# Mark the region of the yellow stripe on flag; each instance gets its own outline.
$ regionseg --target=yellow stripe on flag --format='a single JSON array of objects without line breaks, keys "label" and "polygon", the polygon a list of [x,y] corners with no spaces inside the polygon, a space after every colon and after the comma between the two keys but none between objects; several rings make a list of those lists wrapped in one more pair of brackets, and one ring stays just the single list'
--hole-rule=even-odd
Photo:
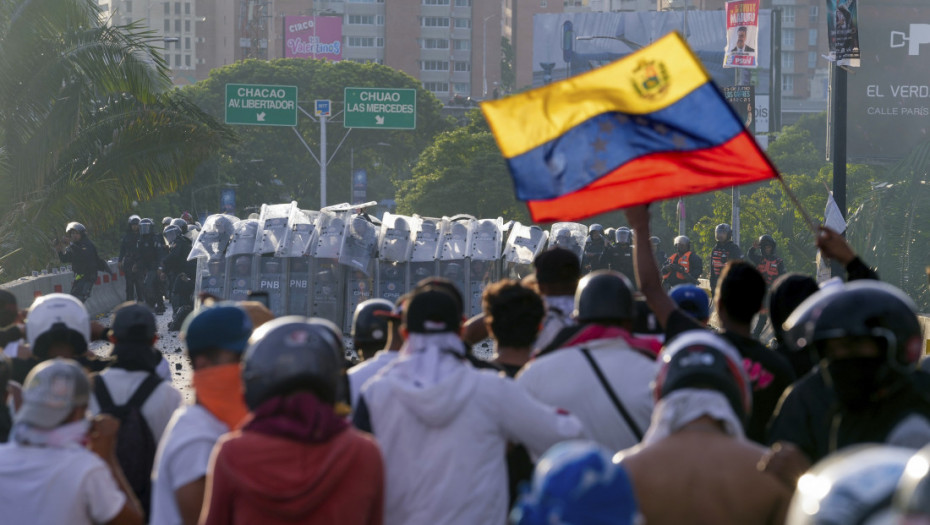
[{"label": "yellow stripe on flag", "polygon": [[647,47],[601,68],[523,93],[505,98],[482,103],[481,107],[505,158],[512,158],[555,139],[574,127],[598,115],[608,112],[621,112],[631,114],[648,114],[670,106],[708,81],[709,76],[700,62],[677,32],[673,32]]}]

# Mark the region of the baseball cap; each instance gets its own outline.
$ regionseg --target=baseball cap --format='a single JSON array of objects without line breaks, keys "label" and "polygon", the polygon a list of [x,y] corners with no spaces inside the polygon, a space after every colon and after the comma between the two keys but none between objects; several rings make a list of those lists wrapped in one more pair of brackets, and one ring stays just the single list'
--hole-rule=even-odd
[{"label": "baseball cap", "polygon": [[409,292],[400,296],[396,301],[393,308],[389,311],[385,310],[378,310],[372,313],[375,317],[386,317],[390,321],[401,321],[403,317],[403,313],[406,305],[409,301],[411,296]]},{"label": "baseball cap", "polygon": [[671,289],[669,295],[678,306],[680,308],[698,320],[704,320],[710,317],[709,298],[706,292],[697,286],[688,284],[681,284]]},{"label": "baseball cap", "polygon": [[22,390],[23,405],[15,417],[15,422],[28,424],[42,429],[52,429],[63,423],[75,407],[88,404],[90,389],[89,381],[83,370],[77,362],[67,359],[57,358],[38,364],[27,376]]},{"label": "baseball cap", "polygon": [[433,288],[414,293],[409,301],[403,314],[407,330],[412,333],[431,333],[458,332],[462,321],[461,311],[455,298],[447,292]]},{"label": "baseball cap", "polygon": [[117,307],[113,314],[110,327],[112,335],[118,343],[151,343],[157,332],[155,316],[152,310],[146,305],[132,301],[123,303]]},{"label": "baseball cap", "polygon": [[554,247],[539,254],[534,260],[534,264],[537,282],[541,284],[552,284],[576,281],[581,277],[580,263],[578,257],[572,252],[564,248]]},{"label": "baseball cap", "polygon": [[201,308],[187,319],[181,331],[181,335],[185,343],[189,354],[213,348],[219,348],[236,352],[242,352],[247,348],[253,325],[251,319],[243,309],[229,302],[222,302],[210,307]]}]

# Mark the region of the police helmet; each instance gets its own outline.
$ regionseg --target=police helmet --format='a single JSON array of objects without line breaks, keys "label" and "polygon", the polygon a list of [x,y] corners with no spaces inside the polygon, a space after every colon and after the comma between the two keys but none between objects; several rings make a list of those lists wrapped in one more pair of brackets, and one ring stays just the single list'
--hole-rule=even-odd
[{"label": "police helmet", "polygon": [[683,284],[675,286],[671,289],[669,295],[678,306],[680,308],[698,320],[705,320],[710,317],[709,298],[706,292],[698,286],[690,284]]},{"label": "police helmet", "polygon": [[708,388],[719,392],[725,396],[734,412],[740,420],[745,422],[751,412],[752,403],[751,384],[743,368],[741,355],[731,344],[721,337],[706,330],[695,329],[682,333],[663,349],[659,357],[659,369],[653,385],[655,400],[663,398],[673,391],[686,388]]},{"label": "police helmet", "polygon": [[367,300],[361,303],[356,307],[353,317],[351,335],[354,341],[359,345],[385,345],[389,332],[387,323],[388,319],[382,312],[389,314],[395,306],[389,301],[384,299],[377,298]]},{"label": "police helmet", "polygon": [[514,525],[548,525],[554,523],[570,523],[632,525],[635,521],[637,506],[631,481],[625,468],[612,460],[613,453],[601,445],[588,441],[577,440],[563,442],[554,446],[540,458],[532,478],[532,486],[523,489],[510,517]]},{"label": "police helmet", "polygon": [[170,225],[164,229],[163,233],[166,243],[170,245],[174,243],[177,238],[182,234],[181,230],[175,225]]},{"label": "police helmet", "polygon": [[629,228],[625,227],[621,227],[616,230],[616,243],[628,245],[632,243],[632,232]]},{"label": "police helmet", "polygon": [[135,225],[139,225],[141,219],[139,215],[131,215],[128,219],[128,225],[131,226]]},{"label": "police helmet", "polygon": [[686,250],[690,249],[690,239],[685,236],[681,235],[674,238],[673,244],[676,249],[678,249],[680,245],[684,245]]},{"label": "police helmet", "polygon": [[596,232],[603,234],[604,232],[604,227],[600,224],[595,223],[595,224],[590,225],[589,230],[589,234]]},{"label": "police helmet", "polygon": [[898,522],[892,519],[892,497],[908,462],[915,451],[907,448],[871,444],[849,447],[828,456],[817,463],[798,480],[797,489],[789,507],[786,521],[786,525],[849,524],[875,525]]},{"label": "police helmet", "polygon": [[188,224],[185,220],[180,218],[170,220],[170,225],[175,226],[179,229],[182,234],[187,233],[188,228]]},{"label": "police helmet", "polygon": [[141,235],[147,235],[153,233],[153,221],[148,218],[144,218],[140,220],[139,227],[139,231]]},{"label": "police helmet", "polygon": [[607,238],[610,239],[615,239],[616,235],[616,228],[610,227],[606,229],[605,229],[604,233]]},{"label": "police helmet", "polygon": [[764,250],[765,246],[771,246],[773,251],[774,251],[776,247],[776,243],[773,237],[769,234],[765,234],[760,236],[758,240],[760,247]]},{"label": "police helmet", "polygon": [[90,341],[90,318],[85,306],[76,298],[68,294],[58,293],[52,293],[36,298],[29,310],[25,323],[26,339],[35,355],[40,359],[48,359],[48,350],[53,343],[64,342],[71,345],[76,356],[85,353]]},{"label": "police helmet", "polygon": [[635,318],[635,312],[633,306],[633,287],[628,278],[619,272],[611,270],[597,270],[588,274],[579,281],[574,302],[575,307],[574,316],[581,322],[603,320],[631,320]]},{"label": "police helmet", "polygon": [[661,239],[657,236],[650,236],[650,241],[654,247],[659,247],[661,243]]},{"label": "police helmet", "polygon": [[721,223],[715,227],[715,237],[716,241],[721,242],[725,241],[730,240],[732,233],[732,229],[729,225],[725,223]]},{"label": "police helmet", "polygon": [[84,225],[80,223],[76,222],[69,222],[66,227],[66,233],[69,234],[73,232],[77,232],[82,234],[86,234],[86,229]]},{"label": "police helmet", "polygon": [[324,402],[333,403],[337,400],[337,393],[344,361],[343,351],[331,330],[320,323],[311,323],[309,319],[301,316],[287,316],[270,321],[254,331],[250,339],[250,344],[243,358],[242,376],[245,401],[251,411],[270,398],[307,387]]},{"label": "police helmet", "polygon": [[172,217],[168,216],[162,218],[162,225],[165,226],[169,225],[173,219]]}]

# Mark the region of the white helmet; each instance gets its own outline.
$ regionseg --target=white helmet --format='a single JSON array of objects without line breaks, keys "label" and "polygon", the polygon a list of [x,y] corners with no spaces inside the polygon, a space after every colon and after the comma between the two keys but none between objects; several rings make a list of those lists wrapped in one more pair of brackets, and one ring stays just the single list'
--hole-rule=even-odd
[{"label": "white helmet", "polygon": [[53,293],[36,298],[29,310],[25,323],[26,337],[30,347],[35,348],[36,340],[43,334],[50,330],[57,324],[64,324],[65,328],[79,334],[86,344],[90,344],[90,320],[89,315],[83,303],[73,296],[61,293]]}]

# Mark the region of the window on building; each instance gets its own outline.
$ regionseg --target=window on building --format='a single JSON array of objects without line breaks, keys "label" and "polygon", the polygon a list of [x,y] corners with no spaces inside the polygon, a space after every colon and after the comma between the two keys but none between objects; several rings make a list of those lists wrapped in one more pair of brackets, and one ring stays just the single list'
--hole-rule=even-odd
[{"label": "window on building", "polygon": [[170,2],[164,2],[164,14],[166,15],[170,14]]},{"label": "window on building", "polygon": [[790,75],[782,75],[782,95],[789,95],[793,94],[794,88],[794,76]]},{"label": "window on building", "polygon": [[433,92],[444,93],[448,93],[449,89],[449,84],[446,82],[424,82],[423,85],[426,90]]},{"label": "window on building", "polygon": [[385,25],[385,19],[384,15],[377,15],[376,18],[376,25],[381,26]]},{"label": "window on building", "polygon": [[814,26],[818,24],[819,20],[819,6],[815,5],[811,5],[809,8],[809,25]]},{"label": "window on building", "polygon": [[794,26],[796,19],[796,12],[794,6],[783,6],[782,9],[782,20],[783,24],[790,26]]},{"label": "window on building", "polygon": [[468,94],[471,92],[470,83],[454,83],[453,86],[454,93],[464,94]]},{"label": "window on building", "polygon": [[126,0],[124,4],[125,9],[126,13],[131,13],[132,11],[132,1],[130,0]]},{"label": "window on building", "polygon": [[164,57],[165,63],[169,68],[171,65],[170,55],[165,54]]},{"label": "window on building", "polygon": [[471,71],[471,66],[470,62],[462,61],[454,61],[454,71],[459,72],[467,72]]},{"label": "window on building", "polygon": [[181,3],[179,2],[175,2],[174,5],[174,14],[179,15],[181,14]]},{"label": "window on building", "polygon": [[812,51],[808,52],[808,68],[813,69],[815,69],[817,66],[818,53],[815,51]]},{"label": "window on building", "polygon": [[184,42],[184,49],[189,50],[191,49],[191,41],[190,37],[185,37]]},{"label": "window on building", "polygon": [[817,46],[818,34],[817,29],[808,29],[808,45],[813,47]]},{"label": "window on building", "polygon": [[184,59],[186,68],[191,66],[191,56],[189,55],[185,55]]},{"label": "window on building", "polygon": [[450,19],[447,17],[421,17],[421,27],[434,27],[447,28],[449,27]]},{"label": "window on building", "polygon": [[471,19],[467,18],[454,18],[454,28],[467,29],[472,27]]},{"label": "window on building", "polygon": [[184,12],[186,15],[190,15],[191,13],[191,4],[188,2],[187,1],[184,5]]},{"label": "window on building", "polygon": [[449,39],[425,38],[420,40],[420,47],[423,49],[449,49]]},{"label": "window on building", "polygon": [[177,34],[181,32],[181,20],[179,19],[175,19],[174,22],[174,30]]},{"label": "window on building", "polygon": [[170,21],[169,19],[165,19],[163,24],[164,26],[164,32],[166,33],[170,31]]},{"label": "window on building", "polygon": [[449,71],[449,61],[432,60],[425,60],[421,62],[421,71]]},{"label": "window on building", "polygon": [[374,25],[374,15],[349,15],[348,18],[347,24],[352,25]]},{"label": "window on building", "polygon": [[435,5],[446,6],[450,5],[450,0],[422,0],[422,5]]},{"label": "window on building", "polygon": [[783,46],[786,48],[793,48],[795,44],[795,31],[792,29],[783,29],[782,34]]},{"label": "window on building", "polygon": [[540,0],[540,7],[542,8],[546,8],[548,7],[548,3],[547,0]]},{"label": "window on building", "polygon": [[188,19],[184,21],[184,26],[185,32],[188,32],[188,34],[191,30],[191,21]]},{"label": "window on building", "polygon": [[782,65],[783,71],[787,72],[794,71],[795,59],[794,53],[788,52],[784,52],[786,53],[782,53]]},{"label": "window on building", "polygon": [[472,5],[472,0],[455,0],[455,7],[471,7]]},{"label": "window on building", "polygon": [[375,47],[375,37],[358,37],[350,36],[348,39],[348,47]]},{"label": "window on building", "polygon": [[175,54],[174,57],[174,63],[176,68],[181,66],[181,55],[179,54]]},{"label": "window on building", "polygon": [[470,44],[470,40],[464,39],[454,39],[454,50],[467,50],[471,49]]}]

